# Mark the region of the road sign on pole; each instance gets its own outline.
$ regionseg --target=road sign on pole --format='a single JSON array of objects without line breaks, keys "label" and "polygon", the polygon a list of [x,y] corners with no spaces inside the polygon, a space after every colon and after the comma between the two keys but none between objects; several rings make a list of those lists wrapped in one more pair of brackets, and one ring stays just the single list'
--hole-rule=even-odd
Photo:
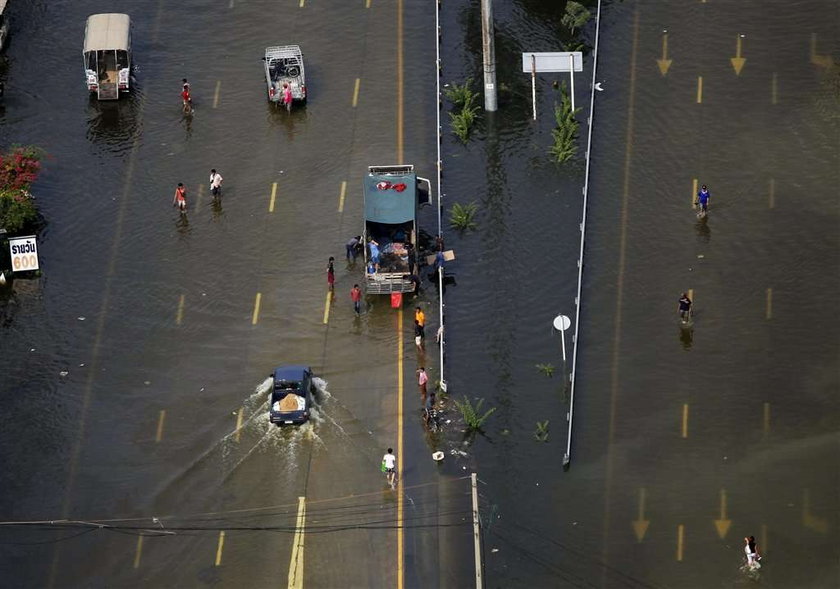
[{"label": "road sign on pole", "polygon": [[523,73],[531,73],[532,80],[533,117],[536,121],[536,96],[535,85],[536,73],[543,72],[569,72],[571,79],[571,93],[572,111],[575,107],[574,90],[574,71],[579,72],[583,70],[583,58],[581,52],[528,52],[522,54]]}]

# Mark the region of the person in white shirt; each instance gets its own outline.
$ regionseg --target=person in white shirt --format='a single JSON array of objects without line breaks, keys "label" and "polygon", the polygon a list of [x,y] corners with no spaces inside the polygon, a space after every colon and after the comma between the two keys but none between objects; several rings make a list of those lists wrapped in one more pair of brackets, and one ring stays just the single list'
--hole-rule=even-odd
[{"label": "person in white shirt", "polygon": [[761,559],[754,536],[744,537],[745,545],[745,552],[747,560],[747,564],[750,569],[755,569],[760,566],[758,561]]},{"label": "person in white shirt", "polygon": [[221,185],[223,178],[215,169],[211,169],[210,178],[210,189],[211,193],[214,197],[219,196],[220,192]]},{"label": "person in white shirt", "polygon": [[395,487],[395,474],[396,458],[391,448],[388,448],[386,453],[383,457],[382,461],[388,482],[393,490]]}]

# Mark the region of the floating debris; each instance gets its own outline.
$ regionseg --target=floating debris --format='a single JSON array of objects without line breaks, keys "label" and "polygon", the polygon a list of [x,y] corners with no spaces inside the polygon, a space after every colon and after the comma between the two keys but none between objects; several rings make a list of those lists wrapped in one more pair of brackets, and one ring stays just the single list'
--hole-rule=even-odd
[{"label": "floating debris", "polygon": [[69,373],[69,372],[65,370],[66,371],[62,371],[59,373],[61,377],[66,377]]},{"label": "floating debris", "polygon": [[80,321],[84,321],[87,319],[83,316],[80,316],[76,318]]}]

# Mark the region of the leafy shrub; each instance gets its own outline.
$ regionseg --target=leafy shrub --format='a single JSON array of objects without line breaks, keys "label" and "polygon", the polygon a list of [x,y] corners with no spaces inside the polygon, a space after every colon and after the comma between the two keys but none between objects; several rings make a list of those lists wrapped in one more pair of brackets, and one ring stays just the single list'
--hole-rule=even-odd
[{"label": "leafy shrub", "polygon": [[455,400],[454,403],[460,412],[469,431],[479,431],[484,423],[490,415],[495,412],[496,408],[492,407],[482,414],[480,414],[484,399],[478,399],[474,405],[466,396],[463,401]]},{"label": "leafy shrub", "polygon": [[41,167],[41,152],[35,148],[31,147],[15,146],[6,153],[0,155],[0,227],[13,235],[17,233],[35,220],[37,216],[37,211],[33,197],[29,190],[32,184],[36,180]]},{"label": "leafy shrub", "polygon": [[568,28],[573,35],[577,29],[578,29],[585,25],[591,17],[591,14],[585,6],[573,0],[568,0],[566,4],[565,13],[561,20],[562,24]]},{"label": "leafy shrub", "polygon": [[478,209],[478,205],[474,202],[470,202],[469,204],[463,205],[459,203],[454,203],[450,211],[450,223],[455,229],[462,230],[475,229],[477,225],[473,219]]},{"label": "leafy shrub", "polygon": [[579,124],[576,119],[576,115],[580,112],[581,108],[572,109],[570,96],[565,83],[561,86],[561,105],[555,105],[555,115],[556,127],[552,130],[553,144],[548,150],[557,162],[561,163],[575,156],[578,148],[577,143]]}]

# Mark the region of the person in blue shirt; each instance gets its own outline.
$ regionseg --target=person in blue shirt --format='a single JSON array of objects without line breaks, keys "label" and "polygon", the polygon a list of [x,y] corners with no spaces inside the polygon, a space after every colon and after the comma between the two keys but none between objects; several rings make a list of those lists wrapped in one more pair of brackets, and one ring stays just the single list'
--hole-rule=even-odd
[{"label": "person in blue shirt", "polygon": [[371,239],[369,243],[370,257],[371,263],[372,261],[374,265],[378,265],[380,262],[380,251],[378,245],[379,245],[375,240]]},{"label": "person in blue shirt", "polygon": [[701,212],[704,214],[707,212],[710,201],[710,193],[706,185],[702,185],[701,189],[697,192],[697,201]]}]

